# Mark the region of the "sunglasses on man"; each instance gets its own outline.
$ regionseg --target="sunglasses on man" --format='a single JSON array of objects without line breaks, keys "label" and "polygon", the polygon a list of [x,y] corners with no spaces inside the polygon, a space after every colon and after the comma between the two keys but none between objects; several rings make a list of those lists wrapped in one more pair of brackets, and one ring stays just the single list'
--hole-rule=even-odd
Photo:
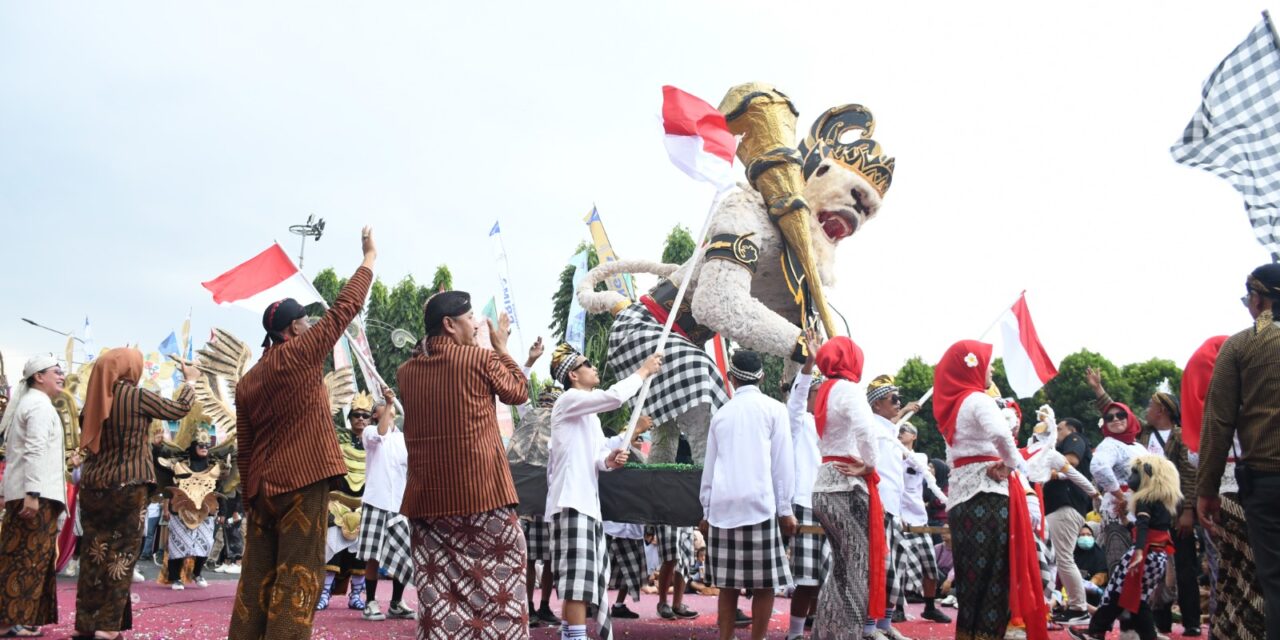
[{"label": "sunglasses on man", "polygon": [[361,413],[353,413],[349,416],[351,420],[371,420],[372,414],[360,412]]}]

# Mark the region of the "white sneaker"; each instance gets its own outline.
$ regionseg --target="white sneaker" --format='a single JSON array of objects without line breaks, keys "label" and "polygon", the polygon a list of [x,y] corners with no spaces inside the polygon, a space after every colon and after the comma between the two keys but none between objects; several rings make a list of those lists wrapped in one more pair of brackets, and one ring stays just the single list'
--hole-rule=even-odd
[{"label": "white sneaker", "polygon": [[1013,627],[1008,628],[1004,637],[1007,640],[1026,640],[1027,636],[1025,629]]},{"label": "white sneaker", "polygon": [[78,573],[78,560],[73,559],[68,562],[61,575],[68,577],[76,577]]},{"label": "white sneaker", "polygon": [[944,598],[938,601],[938,605],[950,608],[957,608],[957,601],[954,595],[949,595]]},{"label": "white sneaker", "polygon": [[218,565],[211,570],[214,572],[221,573],[225,573],[226,569],[225,565]]},{"label": "white sneaker", "polygon": [[906,636],[899,631],[895,627],[891,626],[887,632],[883,631],[881,633],[886,636],[893,640],[913,640]]},{"label": "white sneaker", "polygon": [[145,577],[140,571],[135,568],[133,571],[132,580],[135,583],[139,583],[145,581]]},{"label": "white sneaker", "polygon": [[186,589],[183,583],[179,581],[180,582],[175,582],[170,586],[171,590],[178,591],[182,591]]},{"label": "white sneaker", "polygon": [[206,579],[202,576],[195,577],[194,583],[196,586],[203,589],[208,587],[208,583]]},{"label": "white sneaker", "polygon": [[381,611],[379,606],[376,601],[369,601],[361,614],[365,621],[381,621],[386,619],[386,616]]},{"label": "white sneaker", "polygon": [[227,566],[226,571],[227,574],[232,574],[237,575],[241,574],[241,565],[237,564]]}]

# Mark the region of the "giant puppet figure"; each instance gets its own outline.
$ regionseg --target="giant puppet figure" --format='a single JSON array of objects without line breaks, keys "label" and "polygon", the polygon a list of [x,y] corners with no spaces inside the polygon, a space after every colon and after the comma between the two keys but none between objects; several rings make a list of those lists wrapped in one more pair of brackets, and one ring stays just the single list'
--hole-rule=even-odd
[{"label": "giant puppet figure", "polygon": [[[835,284],[835,249],[877,214],[893,176],[894,162],[872,138],[875,120],[869,110],[853,103],[825,110],[796,148],[796,111],[788,97],[767,84],[751,83],[731,88],[719,107],[733,133],[742,137],[737,151],[749,181],[725,196],[712,215],[703,260],[677,265],[631,260],[612,262],[593,269],[576,291],[584,308],[593,313],[611,312],[616,316],[609,338],[609,362],[620,378],[634,372],[655,349],[681,281],[692,278],[670,336],[663,348],[666,365],[654,379],[645,411],[655,422],[652,462],[672,461],[680,431],[688,434],[695,462],[703,459],[710,412],[725,400],[716,367],[701,345],[718,333],[746,348],[803,362],[805,358],[804,330],[821,322],[828,336],[837,335],[822,289]],[[621,272],[653,273],[663,279],[635,304],[614,291],[594,292],[595,284]]]}]

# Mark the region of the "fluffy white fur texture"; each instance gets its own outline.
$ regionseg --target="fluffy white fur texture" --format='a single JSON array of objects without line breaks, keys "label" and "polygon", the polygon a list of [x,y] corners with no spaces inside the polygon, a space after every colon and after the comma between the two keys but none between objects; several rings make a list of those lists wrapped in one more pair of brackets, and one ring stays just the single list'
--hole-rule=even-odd
[{"label": "fluffy white fur texture", "polygon": [[599,283],[622,273],[647,273],[667,278],[678,269],[680,265],[668,264],[654,261],[634,260],[621,260],[600,265],[590,271],[580,284],[576,292],[580,303],[588,313],[606,313],[611,311],[617,303],[627,299],[613,290],[608,290],[600,292],[594,291],[594,287]]}]

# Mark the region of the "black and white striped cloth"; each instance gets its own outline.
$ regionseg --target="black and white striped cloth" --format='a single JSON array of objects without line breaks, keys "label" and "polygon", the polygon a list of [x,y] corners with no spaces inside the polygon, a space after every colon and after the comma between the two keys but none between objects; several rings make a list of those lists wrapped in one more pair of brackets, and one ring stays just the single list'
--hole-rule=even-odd
[{"label": "black and white striped cloth", "polygon": [[385,571],[391,578],[404,584],[413,584],[413,562],[411,552],[411,529],[408,519],[401,514],[387,511],[366,503],[362,510],[356,557],[362,560],[377,560],[380,569]]},{"label": "black and white striped cloth", "polygon": [[632,600],[638,602],[640,598],[640,590],[648,576],[645,544],[643,540],[628,539],[608,536],[609,559],[612,569],[609,581],[609,589],[620,589],[625,587]]},{"label": "black and white striped cloth", "polygon": [[611,623],[607,602],[607,582],[610,570],[609,556],[602,522],[572,509],[565,509],[553,516],[552,524],[554,565],[556,569],[557,593],[561,601],[570,600],[586,602],[597,607],[597,620],[599,624],[599,638],[607,640],[611,637]]},{"label": "black and white striped cloth", "polygon": [[791,585],[791,578],[788,562],[780,530],[774,517],[756,524],[733,528],[710,527],[708,545],[708,574],[713,586],[723,589],[774,589]]},{"label": "black and white striped cloth", "polygon": [[1203,85],[1201,106],[1185,129],[1181,140],[1170,149],[1175,161],[1185,165],[1202,168],[1230,182],[1242,195],[1257,240],[1280,260],[1280,54],[1270,17],[1264,13],[1264,19],[1250,33],[1217,67]]},{"label": "black and white striped cloth", "polygon": [[541,515],[536,515],[531,518],[521,518],[521,522],[527,543],[527,561],[531,563],[540,561],[549,565],[552,561],[551,524],[545,521]]},{"label": "black and white striped cloth", "polygon": [[887,512],[883,514],[886,533],[886,546],[889,552],[889,557],[886,563],[886,581],[887,603],[890,607],[895,606],[903,593],[903,572],[902,561],[903,533],[900,520]]},{"label": "black and white striped cloth", "polygon": [[902,584],[905,591],[923,596],[931,597],[935,594],[925,594],[924,589],[924,580],[931,580],[937,581],[939,572],[932,539],[929,534],[904,532],[901,543],[901,571],[903,578]]},{"label": "black and white striped cloth", "polygon": [[[720,407],[727,399],[719,371],[710,355],[703,349],[673,331],[663,347],[664,362],[661,372],[651,378],[651,386],[643,413],[652,417],[655,425],[664,424],[700,404],[709,404],[713,409]],[[637,370],[644,360],[656,351],[663,327],[641,303],[635,303],[623,310],[615,317],[609,336],[609,363],[618,379],[624,378]]]},{"label": "black and white striped cloth", "polygon": [[[821,586],[825,581],[830,569],[831,555],[830,545],[825,535],[801,533],[787,540],[787,545],[790,562],[790,569],[794,583],[798,586]],[[820,526],[815,517],[812,509],[797,504],[793,506],[794,514],[800,527],[813,526]]]}]

